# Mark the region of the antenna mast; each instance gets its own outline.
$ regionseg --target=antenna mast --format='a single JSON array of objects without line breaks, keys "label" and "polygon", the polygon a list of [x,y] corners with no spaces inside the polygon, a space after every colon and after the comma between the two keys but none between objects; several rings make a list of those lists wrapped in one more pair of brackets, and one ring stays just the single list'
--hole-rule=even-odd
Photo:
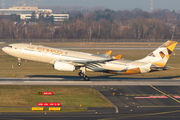
[{"label": "antenna mast", "polygon": [[153,0],[151,0],[150,9],[151,14],[153,11]]},{"label": "antenna mast", "polygon": [[2,0],[2,9],[5,9],[5,5],[4,0]]}]

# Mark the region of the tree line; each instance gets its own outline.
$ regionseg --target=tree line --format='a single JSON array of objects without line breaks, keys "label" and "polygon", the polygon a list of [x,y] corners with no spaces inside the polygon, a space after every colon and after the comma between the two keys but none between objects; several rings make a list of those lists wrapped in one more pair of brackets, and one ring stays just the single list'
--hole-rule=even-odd
[{"label": "tree line", "polygon": [[[109,9],[103,9],[105,10],[87,11],[78,11],[62,12],[69,14],[71,18],[66,19],[62,22],[56,23],[52,22],[53,17],[47,15],[44,18],[44,13],[40,14],[40,20],[36,20],[34,13],[32,13],[32,18],[28,21],[22,21],[18,23],[14,24],[15,21],[13,19],[9,20],[5,19],[0,19],[0,39],[91,39],[149,39],[155,39],[153,40],[162,39],[171,39],[173,34],[173,38],[178,39],[180,38],[180,33],[179,29],[180,23],[180,14],[174,11],[164,10],[157,10],[152,13],[149,13],[140,9],[135,9],[131,11],[127,10],[120,10],[116,11]],[[28,22],[36,22],[33,24],[28,24]]]}]

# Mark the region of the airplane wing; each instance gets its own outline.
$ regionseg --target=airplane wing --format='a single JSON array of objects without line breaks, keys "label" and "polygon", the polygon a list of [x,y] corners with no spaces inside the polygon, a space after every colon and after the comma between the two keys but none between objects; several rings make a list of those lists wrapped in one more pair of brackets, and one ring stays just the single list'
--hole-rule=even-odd
[{"label": "airplane wing", "polygon": [[70,62],[83,64],[94,63],[102,63],[110,61],[113,61],[115,59],[103,59],[99,60],[76,60],[78,61],[75,60]]},{"label": "airplane wing", "polygon": [[116,60],[118,59],[114,59],[108,58],[110,59],[106,59],[94,60],[76,60],[68,61],[64,60],[66,61],[62,60],[54,60],[56,61],[69,63],[74,64],[76,66],[84,66],[90,64],[104,63],[107,62]]}]

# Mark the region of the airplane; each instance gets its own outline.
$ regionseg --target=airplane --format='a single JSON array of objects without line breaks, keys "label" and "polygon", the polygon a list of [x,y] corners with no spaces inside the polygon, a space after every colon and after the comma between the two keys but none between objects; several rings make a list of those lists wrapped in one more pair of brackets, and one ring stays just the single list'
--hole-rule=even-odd
[{"label": "airplane", "polygon": [[108,52],[102,55],[99,55],[81,52],[66,50],[57,48],[45,47],[46,46],[28,44],[20,43],[10,44],[6,46],[8,47],[3,47],[2,50],[6,53],[10,55],[18,58],[18,66],[21,66],[21,59],[29,60],[39,62],[45,63],[52,64],[54,69],[61,71],[71,71],[80,70],[79,75],[78,73],[79,76],[84,78],[84,80],[88,81],[89,79],[86,74],[86,71],[102,72],[106,73],[117,74],[136,74],[147,73],[157,71],[167,70],[171,68],[167,66],[166,65],[166,64],[175,47],[177,43],[178,42],[169,40],[147,56],[146,57],[139,60],[129,60],[121,59],[121,55],[116,56],[118,57],[111,58],[110,55],[112,51],[108,51]]}]

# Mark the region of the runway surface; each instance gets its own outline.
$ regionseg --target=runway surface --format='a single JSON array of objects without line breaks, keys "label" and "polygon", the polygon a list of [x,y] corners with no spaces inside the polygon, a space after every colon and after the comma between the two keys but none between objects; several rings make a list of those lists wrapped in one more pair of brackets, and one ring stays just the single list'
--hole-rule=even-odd
[{"label": "runway surface", "polygon": [[61,86],[68,85],[80,87],[84,87],[96,89],[113,104],[114,104],[114,108],[88,108],[88,111],[84,113],[16,113],[18,114],[12,113],[0,113],[0,120],[4,118],[5,119],[26,119],[24,120],[33,119],[39,119],[46,120],[50,119],[57,120],[59,119],[68,120],[76,119],[81,120],[87,119],[88,120],[97,120],[95,119],[104,120],[124,120],[128,119],[137,120],[150,120],[154,119],[163,120],[180,120],[180,80],[168,79],[98,79],[94,79],[91,81],[82,81],[82,79],[62,78],[46,79],[40,78],[42,79],[32,78],[21,79],[17,78],[16,79],[8,78],[0,78],[0,85],[57,85]]},{"label": "runway surface", "polygon": [[175,86],[180,86],[180,80],[178,79],[141,79],[143,78],[137,79],[124,79],[118,78],[120,79],[114,78],[116,79],[107,78],[109,79],[103,79],[97,78],[89,79],[92,81],[84,81],[83,79],[79,78],[44,78],[0,78],[0,85],[102,85],[126,85],[143,86],[147,85],[149,84],[158,86],[156,85],[170,86],[168,85]]},{"label": "runway surface", "polygon": [[[98,50],[154,50],[158,48],[156,47],[62,47],[58,49],[82,49],[95,50],[93,49]],[[180,50],[180,48],[176,47],[178,48],[175,48],[175,50]],[[0,47],[1,50],[3,47]]]},{"label": "runway surface", "polygon": [[[109,50],[154,50],[158,48],[156,47],[62,47],[59,49],[86,49],[95,50],[93,49],[99,50],[97,49],[102,50],[106,49]],[[176,47],[178,48],[175,48],[175,50],[180,50],[180,48]]]}]

